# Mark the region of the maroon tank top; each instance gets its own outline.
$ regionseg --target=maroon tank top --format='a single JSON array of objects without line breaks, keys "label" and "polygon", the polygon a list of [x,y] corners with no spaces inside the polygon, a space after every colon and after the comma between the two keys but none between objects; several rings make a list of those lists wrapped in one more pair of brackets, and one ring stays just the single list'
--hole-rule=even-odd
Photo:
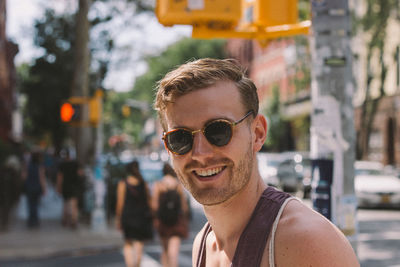
[{"label": "maroon tank top", "polygon": [[[263,193],[260,198],[246,227],[241,235],[237,246],[235,252],[231,266],[234,267],[256,267],[260,266],[267,240],[270,234],[275,219],[278,214],[281,207],[287,198],[291,197],[290,194],[279,191],[272,187],[268,187]],[[207,224],[202,237],[202,238],[196,264],[197,267],[205,267],[206,253],[206,241],[207,235],[213,230],[208,222]]]}]

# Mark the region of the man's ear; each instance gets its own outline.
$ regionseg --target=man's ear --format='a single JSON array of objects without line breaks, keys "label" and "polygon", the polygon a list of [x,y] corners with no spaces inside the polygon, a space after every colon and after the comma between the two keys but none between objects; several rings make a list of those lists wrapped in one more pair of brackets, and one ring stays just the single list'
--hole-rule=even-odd
[{"label": "man's ear", "polygon": [[260,151],[265,142],[267,135],[267,122],[265,117],[261,114],[257,114],[257,115],[253,122],[253,142],[254,140],[253,146],[253,150],[256,152]]}]

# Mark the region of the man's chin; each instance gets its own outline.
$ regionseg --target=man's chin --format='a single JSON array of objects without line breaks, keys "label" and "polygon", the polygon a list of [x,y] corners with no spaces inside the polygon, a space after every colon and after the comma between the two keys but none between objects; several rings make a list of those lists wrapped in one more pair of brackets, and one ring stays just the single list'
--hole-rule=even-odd
[{"label": "man's chin", "polygon": [[197,202],[204,206],[215,206],[223,203],[227,201],[231,196],[227,196],[226,193],[220,192],[213,190],[214,191],[200,192],[195,192],[197,193],[192,192],[193,197],[195,198]]}]

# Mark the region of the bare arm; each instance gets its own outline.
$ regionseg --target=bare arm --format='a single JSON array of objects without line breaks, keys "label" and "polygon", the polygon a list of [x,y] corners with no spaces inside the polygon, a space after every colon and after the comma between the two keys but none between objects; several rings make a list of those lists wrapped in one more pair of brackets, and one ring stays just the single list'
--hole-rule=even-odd
[{"label": "bare arm", "polygon": [[154,183],[153,190],[152,200],[152,204],[151,206],[153,211],[156,212],[157,212],[158,207],[159,191],[159,182],[155,182],[157,183]]},{"label": "bare arm", "polygon": [[145,183],[145,187],[147,199],[147,202],[149,206],[151,211],[153,211],[152,207],[153,203],[152,202],[152,198],[151,191],[147,183]]},{"label": "bare arm", "polygon": [[46,181],[45,170],[43,166],[40,166],[39,169],[39,175],[40,183],[42,188],[42,192],[44,192],[41,194],[45,195],[47,190]]},{"label": "bare arm", "polygon": [[60,172],[58,172],[57,175],[56,187],[56,191],[60,194],[62,193],[62,188],[63,178],[64,178],[62,173]]},{"label": "bare arm", "polygon": [[290,201],[284,211],[281,219],[278,225],[275,241],[275,264],[279,266],[289,266],[338,267],[343,266],[352,267],[360,266],[356,256],[350,244],[344,235],[330,222],[321,215],[313,211],[297,201]]},{"label": "bare arm", "polygon": [[178,186],[178,190],[181,196],[181,201],[182,209],[184,213],[184,214],[188,214],[189,209],[187,199],[187,197],[182,185],[180,183]]},{"label": "bare arm", "polygon": [[124,204],[125,194],[125,190],[126,190],[124,181],[120,181],[118,184],[117,189],[117,193],[116,212],[116,225],[117,229],[121,229],[121,217]]}]

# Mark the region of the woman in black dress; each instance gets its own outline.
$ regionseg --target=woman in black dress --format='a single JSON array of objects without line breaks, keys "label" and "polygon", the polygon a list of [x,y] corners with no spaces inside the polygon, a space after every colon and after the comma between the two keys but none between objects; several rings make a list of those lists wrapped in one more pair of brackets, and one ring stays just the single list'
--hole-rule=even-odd
[{"label": "woman in black dress", "polygon": [[118,228],[123,232],[125,242],[123,248],[125,263],[127,267],[138,267],[140,264],[143,252],[144,241],[153,238],[153,225],[150,204],[150,199],[149,190],[146,183],[142,177],[139,170],[139,165],[137,161],[133,161],[127,165],[127,177],[119,182],[117,189],[116,223]]}]

